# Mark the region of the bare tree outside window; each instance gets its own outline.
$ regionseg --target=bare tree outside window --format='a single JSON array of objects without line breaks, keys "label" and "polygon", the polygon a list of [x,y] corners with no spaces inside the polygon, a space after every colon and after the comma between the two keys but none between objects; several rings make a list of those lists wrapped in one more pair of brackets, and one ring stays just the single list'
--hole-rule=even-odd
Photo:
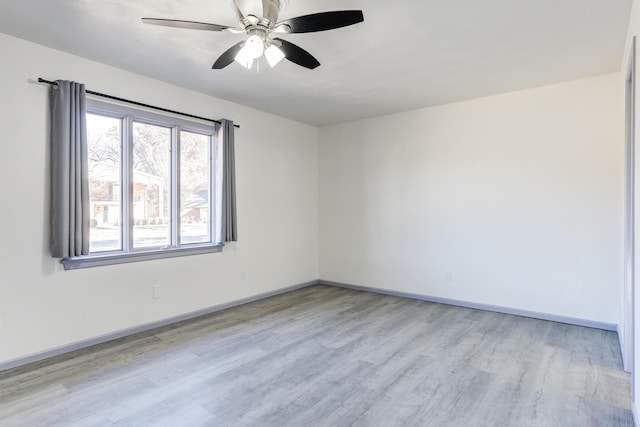
[{"label": "bare tree outside window", "polygon": [[190,132],[182,131],[180,135],[180,216],[181,244],[211,241],[209,216],[209,202],[211,195],[210,188],[210,148],[211,144],[209,136]]},{"label": "bare tree outside window", "polygon": [[90,213],[91,217],[90,238],[90,252],[96,252],[122,250],[121,207],[121,193],[120,189],[121,175],[122,119],[91,114],[87,114],[87,134],[89,169]]},{"label": "bare tree outside window", "polygon": [[135,122],[133,126],[133,242],[133,248],[168,246],[170,242],[169,228],[170,208],[169,186],[171,171],[170,155],[171,149],[171,128]]}]

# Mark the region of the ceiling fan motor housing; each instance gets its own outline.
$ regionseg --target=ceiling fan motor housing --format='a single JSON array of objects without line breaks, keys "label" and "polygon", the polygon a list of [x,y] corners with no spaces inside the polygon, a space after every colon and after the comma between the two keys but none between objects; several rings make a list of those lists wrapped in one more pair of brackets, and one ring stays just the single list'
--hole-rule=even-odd
[{"label": "ceiling fan motor housing", "polygon": [[[245,15],[263,16],[263,2],[260,0],[226,0],[227,5],[234,10],[237,8]],[[284,11],[288,4],[288,0],[267,0],[275,5],[280,12]]]}]

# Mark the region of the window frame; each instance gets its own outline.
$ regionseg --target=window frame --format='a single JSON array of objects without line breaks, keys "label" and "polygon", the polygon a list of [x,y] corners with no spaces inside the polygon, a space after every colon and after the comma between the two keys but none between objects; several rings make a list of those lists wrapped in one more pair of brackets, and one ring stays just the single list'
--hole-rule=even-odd
[{"label": "window frame", "polygon": [[[221,252],[224,245],[220,240],[219,221],[220,215],[219,196],[220,186],[218,169],[222,167],[221,158],[221,142],[217,138],[220,124],[213,125],[197,119],[187,119],[171,113],[159,113],[143,108],[134,108],[115,102],[108,102],[87,96],[86,113],[115,118],[121,120],[120,210],[121,226],[121,249],[98,252],[92,252],[88,255],[64,258],[61,260],[65,270],[93,267],[202,254]],[[133,122],[169,128],[171,132],[169,198],[170,202],[169,245],[135,249],[133,245],[134,208],[133,197]],[[208,226],[210,241],[206,242],[184,244],[180,243],[180,137],[182,131],[210,136],[209,157],[209,193]]]}]

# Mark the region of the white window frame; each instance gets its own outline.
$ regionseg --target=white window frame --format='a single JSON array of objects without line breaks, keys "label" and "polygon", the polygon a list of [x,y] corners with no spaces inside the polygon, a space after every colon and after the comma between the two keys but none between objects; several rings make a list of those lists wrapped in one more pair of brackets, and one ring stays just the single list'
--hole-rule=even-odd
[{"label": "white window frame", "polygon": [[[221,252],[224,245],[219,241],[220,235],[218,221],[220,217],[218,195],[221,190],[218,170],[221,166],[221,141],[217,141],[218,126],[195,119],[187,119],[171,114],[159,113],[87,97],[87,113],[122,119],[121,138],[122,143],[121,152],[121,236],[122,250],[95,252],[85,256],[69,257],[62,259],[65,270],[93,267],[209,253]],[[133,239],[131,235],[133,230],[133,156],[132,131],[134,122],[156,125],[172,129],[171,147],[170,200],[170,244],[165,247],[142,248],[138,249],[133,248]],[[180,154],[180,131],[202,134],[211,136],[209,179],[209,198],[208,221],[210,242],[180,244],[180,202],[179,198],[180,178],[179,164]]]}]

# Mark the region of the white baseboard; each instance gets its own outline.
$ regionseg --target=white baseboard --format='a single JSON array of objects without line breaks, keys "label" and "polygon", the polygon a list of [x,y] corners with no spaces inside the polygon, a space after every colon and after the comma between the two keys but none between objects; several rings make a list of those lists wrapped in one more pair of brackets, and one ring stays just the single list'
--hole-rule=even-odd
[{"label": "white baseboard", "polygon": [[551,321],[568,324],[593,328],[617,332],[618,325],[610,323],[589,320],[550,314],[530,311],[498,306],[430,296],[426,295],[403,292],[386,289],[355,285],[323,280],[319,280],[319,283],[327,285],[382,294],[426,301],[469,308],[495,312]]},{"label": "white baseboard", "polygon": [[0,372],[70,352],[127,336],[186,320],[194,318],[266,298],[317,284],[316,280],[291,286],[209,307],[188,313],[125,329],[64,345],[26,356],[13,359],[0,363]]}]

